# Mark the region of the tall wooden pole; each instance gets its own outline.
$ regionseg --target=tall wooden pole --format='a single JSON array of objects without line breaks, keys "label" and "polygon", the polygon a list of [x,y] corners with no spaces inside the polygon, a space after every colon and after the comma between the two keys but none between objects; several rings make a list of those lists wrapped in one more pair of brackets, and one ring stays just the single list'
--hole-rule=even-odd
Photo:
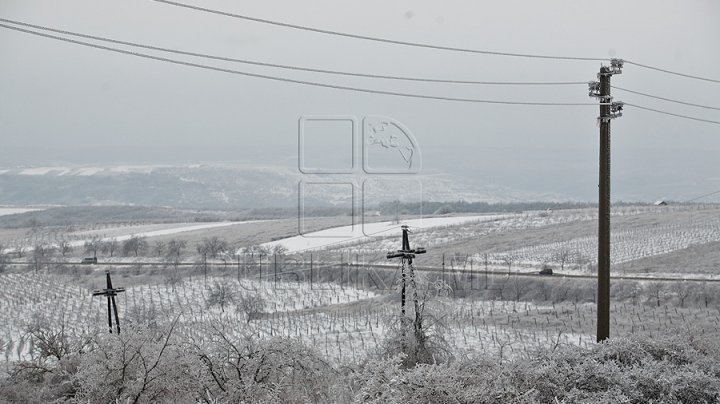
[{"label": "tall wooden pole", "polygon": [[610,304],[609,292],[610,288],[610,165],[611,154],[610,135],[610,106],[606,101],[611,100],[610,91],[610,81],[611,75],[608,67],[603,66],[600,70],[599,78],[600,82],[600,134],[599,157],[599,191],[598,236],[598,279],[597,302],[597,341],[601,342],[609,337],[610,319],[609,320]]},{"label": "tall wooden pole", "polygon": [[609,339],[610,333],[610,234],[611,206],[610,202],[611,172],[611,136],[610,123],[612,119],[622,115],[623,102],[614,102],[611,93],[611,75],[620,74],[624,62],[620,59],[611,59],[611,66],[602,66],[598,75],[599,82],[590,82],[590,96],[598,97],[600,101],[600,113],[599,120],[600,128],[599,151],[598,220],[598,269],[597,312],[597,343]]}]

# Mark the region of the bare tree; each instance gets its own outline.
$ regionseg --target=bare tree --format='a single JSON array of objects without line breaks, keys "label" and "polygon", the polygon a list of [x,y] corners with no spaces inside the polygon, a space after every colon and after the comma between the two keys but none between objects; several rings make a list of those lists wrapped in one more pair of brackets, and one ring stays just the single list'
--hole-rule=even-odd
[{"label": "bare tree", "polygon": [[33,247],[32,253],[32,261],[35,271],[38,271],[45,260],[46,255],[49,255],[50,251],[50,246],[43,244],[38,244]]},{"label": "bare tree", "polygon": [[209,257],[214,259],[225,252],[229,249],[228,243],[224,240],[216,236],[209,238],[204,238],[200,244],[198,248],[198,252]]},{"label": "bare tree", "polygon": [[283,245],[279,244],[276,244],[272,249],[272,254],[277,255],[283,256],[287,254],[289,250],[288,249],[288,248]]},{"label": "bare tree", "polygon": [[664,285],[660,282],[650,282],[647,286],[647,290],[650,297],[656,301],[656,305],[658,308],[661,304],[661,301],[665,293],[665,289]]},{"label": "bare tree", "polygon": [[511,278],[510,282],[510,288],[514,296],[515,301],[519,301],[529,288],[531,284],[527,280],[522,278],[516,274],[515,276]]},{"label": "bare tree", "polygon": [[687,299],[690,295],[692,290],[690,286],[686,283],[682,283],[676,288],[675,289],[676,294],[680,303],[680,307],[684,307]]},{"label": "bare tree", "polygon": [[211,338],[202,346],[196,344],[194,353],[204,364],[203,368],[207,383],[203,385],[207,398],[203,397],[203,401],[209,403],[232,402],[342,402],[334,395],[327,380],[336,375],[330,365],[313,350],[296,340],[284,338],[277,338],[264,341],[254,339],[248,336],[238,338],[222,324],[211,324]]},{"label": "bare tree", "polygon": [[66,241],[63,237],[63,239],[58,240],[57,244],[58,250],[62,256],[62,257],[66,257],[68,253],[69,254],[73,252],[73,248],[71,244],[67,239]]},{"label": "bare tree", "polygon": [[84,248],[86,253],[92,253],[94,258],[97,258],[97,254],[99,250],[100,252],[102,248],[102,241],[100,237],[95,236],[90,240],[86,241],[84,244]]},{"label": "bare tree", "polygon": [[256,319],[260,317],[264,311],[267,305],[266,300],[256,293],[252,293],[244,296],[241,296],[238,301],[237,310],[243,312],[246,317],[246,322],[248,323],[252,320]]},{"label": "bare tree", "polygon": [[147,252],[149,246],[147,240],[143,237],[133,236],[127,240],[123,244],[123,254],[128,256],[132,253],[136,257]]},{"label": "bare tree", "polygon": [[213,286],[210,288],[208,296],[206,300],[206,304],[208,308],[215,306],[220,306],[222,312],[224,312],[224,308],[229,305],[234,303],[236,299],[235,296],[235,292],[225,283],[219,282],[215,282]]},{"label": "bare tree", "polygon": [[700,291],[700,296],[698,296],[706,309],[709,305],[715,298],[717,292],[716,288],[711,287],[707,282],[703,281]]},{"label": "bare tree", "polygon": [[158,241],[154,244],[153,249],[154,255],[159,257],[163,257],[166,251],[166,244],[162,241]]},{"label": "bare tree", "polygon": [[178,260],[187,246],[187,242],[184,240],[172,239],[168,242],[166,252],[166,256],[172,256],[178,258]]},{"label": "bare tree", "polygon": [[115,252],[117,251],[120,245],[116,238],[112,238],[105,240],[102,244],[102,252],[110,256],[111,257],[113,257]]},{"label": "bare tree", "polygon": [[208,245],[204,242],[201,242],[197,244],[196,243],[195,247],[198,254],[206,260],[209,255],[210,254]]},{"label": "bare tree", "polygon": [[564,266],[568,260],[570,256],[570,251],[566,249],[562,249],[556,253],[554,259],[554,261],[558,262],[560,264],[561,270],[564,270]]},{"label": "bare tree", "polygon": [[247,254],[249,254],[252,265],[255,268],[259,268],[262,272],[263,257],[269,256],[270,251],[267,247],[259,245],[254,245],[245,249],[246,258],[247,260]]},{"label": "bare tree", "polygon": [[184,249],[186,248],[187,244],[185,240],[172,239],[168,242],[167,247],[165,253],[165,257],[166,261],[172,264],[176,271],[181,261],[181,257]]},{"label": "bare tree", "polygon": [[553,303],[566,301],[567,300],[574,285],[571,280],[566,280],[557,283],[553,289],[553,297],[552,301]]}]

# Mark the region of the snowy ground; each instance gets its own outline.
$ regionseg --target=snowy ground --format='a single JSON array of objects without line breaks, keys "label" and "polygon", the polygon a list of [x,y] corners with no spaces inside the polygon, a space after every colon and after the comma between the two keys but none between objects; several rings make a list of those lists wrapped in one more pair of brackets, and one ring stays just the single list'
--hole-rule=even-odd
[{"label": "snowy ground", "polygon": [[[280,282],[243,279],[239,281],[230,277],[210,277],[207,282],[197,275],[174,288],[167,285],[141,285],[128,287],[117,299],[121,324],[137,321],[160,321],[179,316],[179,331],[201,341],[206,338],[210,324],[226,324],[229,336],[238,337],[250,333],[261,338],[284,336],[299,339],[314,347],[334,363],[361,361],[379,348],[398,309],[395,301],[370,291],[327,283]],[[528,302],[468,300],[441,297],[431,300],[428,313],[442,331],[443,336],[454,352],[470,357],[482,353],[503,360],[524,356],[540,348],[561,345],[594,345],[596,309],[593,303],[535,304]],[[70,335],[78,335],[88,330],[107,332],[106,304],[102,298],[93,298],[89,290],[78,284],[75,277],[39,273],[0,274],[0,337],[0,357],[9,362],[28,358],[33,342],[25,334],[26,327],[41,318],[57,326],[65,324]],[[689,306],[682,308],[663,305],[615,303],[611,306],[613,334],[626,335],[641,331],[662,332],[672,325],[696,326],[716,333],[720,325],[720,314],[715,307]],[[216,282],[227,285],[238,300],[240,296],[259,295],[267,302],[263,315],[249,322],[233,301],[222,309],[217,306],[208,307],[208,298]],[[123,286],[124,277],[116,276],[116,286]]]},{"label": "snowy ground", "polygon": [[123,227],[111,229],[106,229],[83,232],[82,235],[84,239],[80,241],[74,242],[74,246],[83,244],[85,240],[91,239],[94,236],[100,236],[105,239],[113,238],[119,241],[124,241],[134,236],[147,238],[161,236],[172,235],[180,233],[231,226],[235,225],[263,222],[267,220],[252,220],[250,221],[217,222],[198,224],[182,223],[178,223],[166,225],[153,225],[133,227]]},{"label": "snowy ground", "polygon": [[16,208],[4,207],[0,207],[0,216],[10,215],[14,214],[18,214],[33,211],[41,210],[43,209],[35,208]]},{"label": "snowy ground", "polygon": [[[114,239],[119,242],[125,241],[133,237],[144,237],[148,238],[171,235],[182,233],[247,224],[265,222],[270,220],[250,220],[248,221],[218,222],[196,224],[194,223],[159,224],[136,226],[125,226],[114,228],[106,228],[98,230],[86,231],[74,233],[70,233],[66,236],[70,241],[71,247],[82,247],[85,242],[97,237],[104,241]],[[25,251],[33,251],[34,245],[25,245]],[[15,252],[15,248],[7,248],[3,253]]]},{"label": "snowy ground", "polygon": [[355,225],[338,227],[287,238],[262,244],[269,249],[282,244],[290,253],[294,253],[324,248],[344,244],[368,241],[377,236],[390,236],[402,234],[401,225],[408,225],[410,229],[423,230],[432,228],[452,226],[471,222],[476,223],[509,217],[513,215],[502,214],[504,215],[483,215],[425,218],[406,220],[399,223],[394,223],[390,221],[385,222],[367,223]]}]

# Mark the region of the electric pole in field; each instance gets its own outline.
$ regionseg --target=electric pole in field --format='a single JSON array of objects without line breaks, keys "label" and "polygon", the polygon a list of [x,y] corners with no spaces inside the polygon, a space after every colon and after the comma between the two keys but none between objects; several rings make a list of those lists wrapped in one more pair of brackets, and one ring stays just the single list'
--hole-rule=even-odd
[{"label": "electric pole in field", "polygon": [[589,82],[589,96],[598,98],[600,102],[600,114],[598,121],[600,128],[599,166],[599,200],[598,223],[598,261],[597,265],[598,279],[597,304],[597,343],[609,338],[610,318],[610,214],[610,186],[611,182],[610,165],[611,159],[610,120],[622,116],[623,102],[612,102],[610,79],[612,75],[621,73],[624,62],[620,59],[611,59],[611,66],[601,66],[598,76],[599,82]]},{"label": "electric pole in field", "polygon": [[401,262],[401,310],[400,323],[402,339],[402,351],[406,353],[407,345],[406,337],[407,335],[406,330],[410,323],[409,319],[405,317],[406,309],[406,292],[408,285],[412,294],[411,297],[414,308],[414,312],[415,318],[412,322],[413,330],[413,336],[416,344],[415,355],[420,351],[424,350],[425,342],[425,335],[423,329],[423,318],[418,297],[413,260],[417,254],[422,254],[426,253],[426,249],[418,247],[411,250],[408,236],[409,230],[407,225],[402,225],[402,249],[387,253],[387,259],[400,258]]},{"label": "electric pole in field", "polygon": [[125,292],[125,288],[113,288],[109,270],[106,273],[106,289],[97,290],[92,293],[93,296],[107,296],[108,316],[108,320],[109,332],[112,333],[113,324],[112,323],[112,311],[114,314],[117,332],[119,335],[120,331],[119,319],[117,307],[115,300],[115,296],[119,293]]},{"label": "electric pole in field", "polygon": [[411,249],[409,244],[408,227],[407,225],[402,225],[402,249],[387,254],[387,259],[397,258],[401,258],[401,316],[405,317],[406,293],[407,279],[408,275],[411,279],[411,282],[414,281],[414,274],[413,259],[416,254],[423,254],[427,251],[423,248]]}]

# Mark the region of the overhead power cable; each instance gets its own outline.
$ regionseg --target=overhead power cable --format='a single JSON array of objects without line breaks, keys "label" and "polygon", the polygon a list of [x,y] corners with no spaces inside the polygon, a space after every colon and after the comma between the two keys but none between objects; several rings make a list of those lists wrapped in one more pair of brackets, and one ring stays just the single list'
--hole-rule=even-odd
[{"label": "overhead power cable", "polygon": [[[599,58],[534,54],[532,54],[492,51],[476,49],[455,47],[397,40],[342,32],[288,23],[233,13],[223,11],[169,0],[152,0],[156,2],[213,14],[278,26],[330,35],[399,45],[440,50],[502,56],[544,59],[587,61],[605,61],[609,58]],[[677,72],[628,60],[624,60],[625,63],[648,69],[659,71],[665,73],[709,82],[720,83],[720,79],[715,79]]]},{"label": "overhead power cable", "polygon": [[587,81],[561,82],[519,82],[497,81],[481,81],[423,78],[373,74],[341,71],[271,63],[213,55],[155,46],[85,34],[38,25],[12,20],[0,18],[0,22],[3,22],[35,29],[88,39],[122,45],[137,47],[151,50],[228,62],[232,62],[260,66],[327,74],[368,78],[420,82],[452,84],[485,85],[522,85],[533,86],[556,85],[587,85]]},{"label": "overhead power cable", "polygon": [[167,0],[153,0],[153,1],[170,5],[223,16],[277,26],[288,28],[356,39],[406,46],[439,50],[501,56],[561,60],[592,61],[607,61],[607,58],[599,58],[551,55],[531,54],[504,52],[455,47],[430,44],[397,40],[342,32],[282,22],[222,11],[194,5]]},{"label": "overhead power cable", "polygon": [[615,86],[610,86],[614,89],[620,90],[626,92],[643,96],[647,97],[661,100],[675,103],[685,105],[707,109],[716,110],[720,110],[720,108],[704,105],[687,102],[668,98],[658,96],[624,88]]},{"label": "overhead power cable", "polygon": [[628,106],[657,113],[662,114],[668,115],[685,119],[709,123],[716,124],[720,125],[720,121],[711,120],[707,119],[700,118],[679,114],[665,111],[647,107],[630,103],[623,103],[624,106]]},{"label": "overhead power cable", "polygon": [[685,203],[693,202],[700,199],[717,194],[720,194],[720,190],[704,194],[685,201]]},{"label": "overhead power cable", "polygon": [[[628,60],[624,60],[624,63],[637,66],[643,68],[658,71],[669,74],[689,78],[704,81],[716,83],[720,83],[720,79],[715,79],[693,75],[672,71],[665,69],[653,66],[643,64]],[[160,1],[156,0],[154,1]]]},{"label": "overhead power cable", "polygon": [[186,66],[262,79],[335,89],[366,93],[412,98],[460,102],[509,105],[548,106],[586,106],[609,105],[608,104],[560,102],[540,102],[495,100],[468,98],[450,97],[421,94],[389,91],[347,86],[308,81],[248,72],[173,59],[91,43],[44,33],[38,32],[0,23],[0,27],[33,35],[84,46],[132,56]]}]

